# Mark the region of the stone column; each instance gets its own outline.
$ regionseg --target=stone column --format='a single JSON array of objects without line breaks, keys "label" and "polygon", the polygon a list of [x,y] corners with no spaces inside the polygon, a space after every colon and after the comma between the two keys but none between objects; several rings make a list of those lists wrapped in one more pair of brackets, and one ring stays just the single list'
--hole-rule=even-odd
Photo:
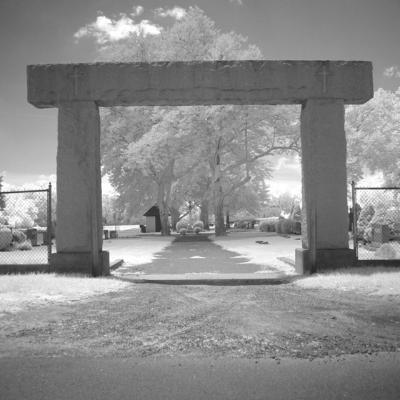
[{"label": "stone column", "polygon": [[338,268],[350,265],[354,262],[354,255],[348,246],[348,221],[346,159],[346,141],[344,127],[344,102],[336,99],[310,99],[302,106],[301,119],[302,174],[302,185],[303,189],[302,200],[302,232],[303,238],[302,249],[296,249],[296,269],[298,273],[309,273],[324,269]]},{"label": "stone column", "polygon": [[97,276],[109,273],[108,253],[102,251],[102,217],[101,194],[100,145],[100,125],[98,108],[95,102],[85,101],[74,101],[59,104],[58,129],[57,174],[57,200],[56,243],[57,253],[52,256],[51,263],[57,272],[78,272]]}]

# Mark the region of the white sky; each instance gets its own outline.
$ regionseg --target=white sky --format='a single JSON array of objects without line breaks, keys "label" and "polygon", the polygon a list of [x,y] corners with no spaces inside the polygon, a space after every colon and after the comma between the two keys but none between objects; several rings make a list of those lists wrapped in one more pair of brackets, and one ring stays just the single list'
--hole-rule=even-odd
[{"label": "white sky", "polygon": [[[0,175],[4,171],[5,181],[15,185],[48,181],[56,170],[57,126],[57,109],[36,109],[27,102],[26,91],[26,65],[31,64],[91,62],[95,59],[95,42],[116,40],[140,29],[147,34],[155,34],[175,20],[181,18],[189,6],[198,5],[210,17],[223,32],[234,31],[248,37],[249,42],[260,47],[266,59],[368,60],[373,62],[374,87],[396,90],[400,83],[399,21],[400,0],[291,0],[180,0],[177,4],[173,1],[148,0],[141,2],[129,0],[30,0],[26,1],[0,0],[0,97]],[[270,186],[273,193],[300,192],[300,167],[287,159],[276,171]],[[105,182],[102,189],[105,193],[109,191],[109,186]],[[95,40],[87,36],[89,32],[95,32]]]}]

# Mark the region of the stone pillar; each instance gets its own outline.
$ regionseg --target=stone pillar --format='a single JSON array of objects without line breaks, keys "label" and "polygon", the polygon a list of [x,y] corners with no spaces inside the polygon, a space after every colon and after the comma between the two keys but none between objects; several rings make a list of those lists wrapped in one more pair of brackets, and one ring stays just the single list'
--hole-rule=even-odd
[{"label": "stone pillar", "polygon": [[87,101],[64,102],[59,105],[58,128],[57,175],[57,200],[56,243],[57,253],[52,255],[51,264],[57,272],[76,272],[90,274],[95,276],[109,274],[109,268],[108,253],[102,251],[102,217],[101,194],[100,143],[100,124],[98,106],[93,102]]},{"label": "stone pillar", "polygon": [[302,106],[301,119],[302,174],[302,213],[303,219],[302,223],[303,249],[296,249],[296,271],[301,274],[315,272],[319,270],[344,267],[354,263],[354,253],[348,248],[348,220],[347,197],[346,152],[346,141],[344,127],[344,102],[336,99],[310,99]]}]

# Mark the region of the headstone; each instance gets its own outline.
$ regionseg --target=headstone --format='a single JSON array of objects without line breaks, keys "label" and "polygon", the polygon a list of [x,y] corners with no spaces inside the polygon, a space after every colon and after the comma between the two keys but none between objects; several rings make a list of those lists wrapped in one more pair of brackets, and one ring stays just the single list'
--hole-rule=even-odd
[{"label": "headstone", "polygon": [[10,246],[10,245],[12,241],[12,233],[10,229],[5,227],[4,228],[0,228],[0,250],[3,250]]},{"label": "headstone", "polygon": [[381,244],[386,243],[389,241],[390,237],[390,230],[388,226],[387,225],[377,224],[372,224],[372,244],[376,246],[380,246]]},{"label": "headstone", "polygon": [[383,243],[375,253],[375,257],[378,259],[396,259],[397,257],[397,253],[396,251],[391,244],[387,243]]}]

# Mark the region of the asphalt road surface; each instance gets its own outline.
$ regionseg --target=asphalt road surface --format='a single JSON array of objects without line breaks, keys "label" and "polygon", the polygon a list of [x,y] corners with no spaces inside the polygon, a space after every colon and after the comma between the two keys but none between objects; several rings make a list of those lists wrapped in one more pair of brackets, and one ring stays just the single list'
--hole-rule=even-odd
[{"label": "asphalt road surface", "polygon": [[182,357],[141,359],[137,358],[50,358],[0,359],[0,399],[5,400],[86,400],[147,399],[151,400],[210,399],[248,400],[261,399],[288,400],[292,399],[323,400],[339,399],[366,400],[398,400],[400,396],[400,355],[395,353],[372,356],[367,360],[365,356],[348,356],[344,359],[327,361],[281,360],[279,364],[271,359],[254,360],[235,358],[194,358]]}]

